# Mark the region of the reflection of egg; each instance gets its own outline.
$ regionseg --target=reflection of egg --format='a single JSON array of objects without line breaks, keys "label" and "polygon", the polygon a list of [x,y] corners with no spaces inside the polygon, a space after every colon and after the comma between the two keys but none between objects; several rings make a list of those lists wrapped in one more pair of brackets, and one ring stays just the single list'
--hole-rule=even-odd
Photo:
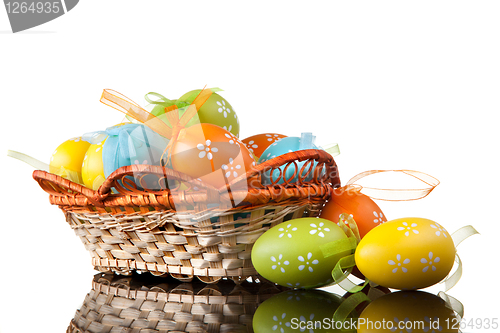
[{"label": "reflection of egg", "polygon": [[343,190],[343,188],[336,190],[323,208],[320,217],[325,218],[337,223],[339,219],[340,214],[345,213],[351,215],[356,223],[361,237],[362,238],[373,228],[387,221],[385,216],[377,204],[367,196],[356,191]]},{"label": "reflection of egg", "polygon": [[[332,332],[333,326],[331,319],[342,301],[341,297],[335,294],[317,290],[293,290],[280,293],[263,302],[257,309],[253,318],[253,328],[255,333],[274,332],[318,332]],[[321,327],[315,326],[314,321],[321,321]]]},{"label": "reflection of egg", "polygon": [[331,272],[340,258],[349,255],[351,251],[341,251],[337,254],[326,258],[321,249],[321,245],[338,240],[348,238],[338,225],[328,220],[317,218],[298,218],[281,223],[270,229],[257,239],[253,247],[251,255],[252,262],[257,272],[265,278],[280,285],[296,288],[311,288],[321,286],[332,282]]},{"label": "reflection of egg", "polygon": [[81,170],[84,157],[90,145],[90,143],[83,141],[81,137],[77,137],[66,141],[57,147],[50,160],[50,172],[64,177],[82,184]]},{"label": "reflection of egg", "polygon": [[427,292],[417,291],[401,291],[382,296],[370,303],[362,312],[358,320],[358,333],[379,332],[385,332],[389,333],[396,332],[457,332],[460,325],[454,312],[443,299]]},{"label": "reflection of egg", "polygon": [[246,146],[258,159],[267,148],[272,144],[287,136],[283,135],[274,133],[264,133],[262,134],[255,135],[242,140],[242,141]]},{"label": "reflection of egg", "polygon": [[389,288],[402,289],[418,289],[427,287],[437,283],[447,276],[453,266],[455,254],[455,247],[451,236],[444,228],[434,221],[422,218],[401,218],[384,223],[367,233],[358,245],[355,255],[357,267],[366,278],[378,284]]},{"label": "reflection of egg", "polygon": [[84,158],[82,166],[82,174],[83,182],[86,187],[96,190],[101,186],[105,179],[102,156],[103,146],[106,140],[104,140],[99,143],[90,145]]}]

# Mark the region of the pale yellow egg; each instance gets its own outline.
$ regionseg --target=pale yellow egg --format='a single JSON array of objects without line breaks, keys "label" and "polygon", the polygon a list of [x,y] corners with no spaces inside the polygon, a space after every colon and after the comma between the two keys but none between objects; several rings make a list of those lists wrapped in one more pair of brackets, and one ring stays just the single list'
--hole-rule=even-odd
[{"label": "pale yellow egg", "polygon": [[97,144],[92,144],[88,149],[85,155],[82,165],[82,176],[84,185],[89,188],[96,190],[100,187],[105,180],[105,177],[103,169],[103,163],[102,156],[103,146],[106,140],[104,140]]}]

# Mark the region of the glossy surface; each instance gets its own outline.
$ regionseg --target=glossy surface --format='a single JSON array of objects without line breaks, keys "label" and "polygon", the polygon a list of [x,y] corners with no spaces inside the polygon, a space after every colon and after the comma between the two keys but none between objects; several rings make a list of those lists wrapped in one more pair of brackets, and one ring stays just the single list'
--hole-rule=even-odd
[{"label": "glossy surface", "polygon": [[375,300],[364,309],[359,318],[359,322],[358,333],[379,332],[439,332],[446,333],[457,332],[460,326],[455,313],[447,303],[442,298],[430,293],[419,291],[401,291],[382,296]]},{"label": "glossy surface", "polygon": [[317,290],[289,290],[276,295],[262,303],[258,308],[253,318],[253,327],[255,333],[275,332],[311,332],[332,332],[332,328],[325,325],[314,329],[314,321],[318,321],[322,322],[326,319],[325,323],[332,326],[328,319],[332,318],[339,305],[342,303],[343,299],[339,296],[335,294]]}]

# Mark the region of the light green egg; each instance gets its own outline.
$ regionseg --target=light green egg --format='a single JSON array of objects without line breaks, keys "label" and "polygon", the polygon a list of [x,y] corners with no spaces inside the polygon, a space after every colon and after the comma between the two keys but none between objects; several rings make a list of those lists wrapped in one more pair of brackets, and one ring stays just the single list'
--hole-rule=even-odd
[{"label": "light green egg", "polygon": [[335,332],[335,323],[332,321],[333,315],[341,303],[343,299],[339,296],[335,294],[317,290],[291,290],[276,295],[262,303],[257,309],[253,318],[253,329],[255,333],[274,332],[279,332],[283,333],[290,332]]},{"label": "light green egg", "polygon": [[340,258],[350,255],[350,251],[339,251],[336,255],[327,256],[323,255],[322,245],[336,241],[348,238],[339,226],[329,220],[318,218],[300,218],[287,221],[275,226],[264,233],[254,244],[251,255],[252,262],[257,272],[265,278],[273,282],[286,287],[307,289],[323,286],[333,282],[331,274],[333,269]]},{"label": "light green egg", "polygon": [[[204,123],[210,123],[221,127],[232,133],[237,137],[239,137],[240,127],[238,118],[233,108],[226,99],[214,92],[200,108],[198,111],[199,122]],[[181,96],[177,101],[191,103],[202,90],[193,90]]]}]

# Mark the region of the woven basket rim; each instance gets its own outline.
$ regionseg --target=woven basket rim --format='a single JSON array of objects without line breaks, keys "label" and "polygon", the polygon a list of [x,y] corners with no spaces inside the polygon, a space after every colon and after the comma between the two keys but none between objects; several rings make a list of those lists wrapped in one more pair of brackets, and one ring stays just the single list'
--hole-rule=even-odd
[{"label": "woven basket rim", "polygon": [[[143,206],[156,206],[164,209],[175,210],[175,203],[221,202],[221,197],[224,202],[233,202],[236,198],[237,202],[249,205],[256,205],[268,203],[277,203],[293,199],[316,197],[329,197],[333,189],[341,185],[336,163],[331,155],[324,150],[316,149],[307,149],[281,155],[254,167],[221,188],[217,189],[210,185],[177,171],[159,166],[143,165],[133,165],[121,167],[111,174],[97,190],[93,190],[82,185],[48,172],[40,170],[33,171],[33,177],[45,191],[49,193],[51,203],[61,206],[78,207]],[[136,190],[123,193],[114,193],[112,189],[117,187],[118,182],[128,176],[136,173],[172,177],[172,179],[188,182],[194,186],[200,187],[195,191],[175,190],[166,189],[158,190]],[[313,171],[314,177],[308,181],[301,180],[293,183],[280,183],[276,181],[269,185],[263,185],[260,180],[245,188],[241,187],[265,172],[284,165],[311,160],[321,163],[321,168],[325,168],[323,176],[318,173],[318,164]],[[295,174],[300,173],[299,169],[295,170]]]}]

